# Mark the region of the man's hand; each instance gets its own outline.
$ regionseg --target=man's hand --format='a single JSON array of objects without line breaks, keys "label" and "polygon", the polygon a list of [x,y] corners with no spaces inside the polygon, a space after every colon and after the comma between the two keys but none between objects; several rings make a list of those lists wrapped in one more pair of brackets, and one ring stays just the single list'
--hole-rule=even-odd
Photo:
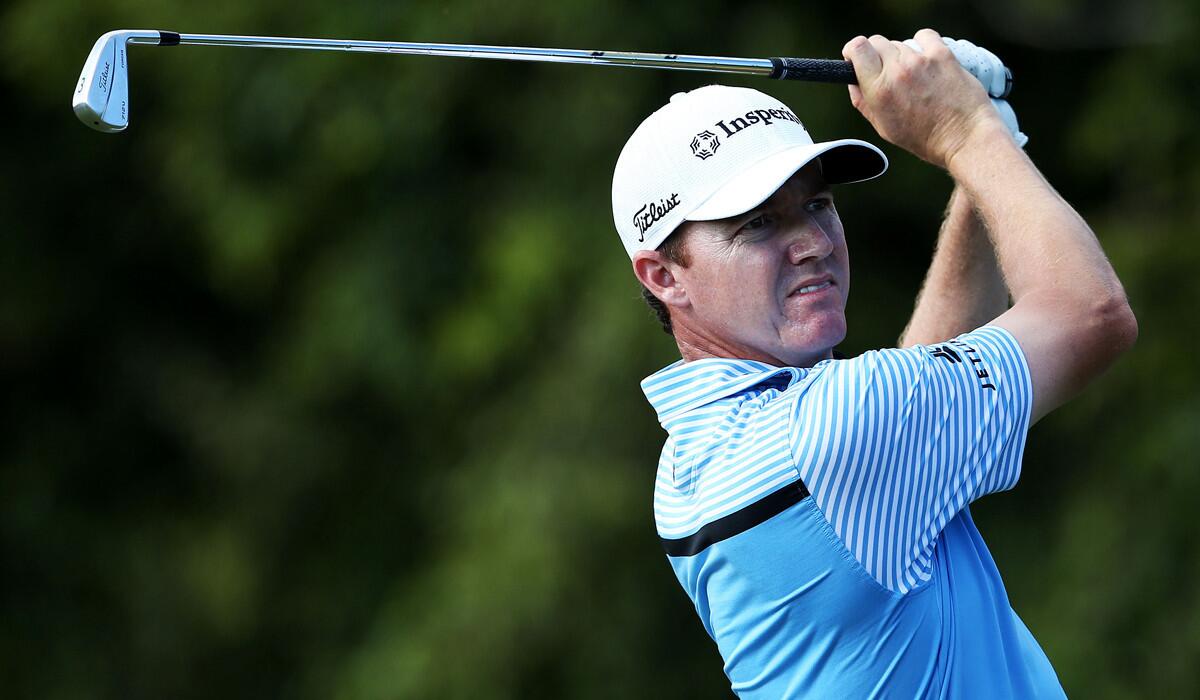
[{"label": "man's hand", "polygon": [[857,37],[844,45],[843,56],[853,64],[858,78],[858,85],[849,87],[852,104],[868,119],[883,138],[937,166],[947,168],[954,155],[970,140],[980,134],[995,134],[999,130],[1008,131],[979,81],[962,67],[937,32],[923,28],[913,37],[923,51],[919,52],[903,43],[876,35],[869,38]]},{"label": "man's hand", "polygon": [[[981,83],[990,96],[1003,94],[1011,77],[1003,62],[993,53],[966,40],[956,40],[943,36],[943,41],[955,57],[959,64]],[[1024,148],[1029,138],[1020,131],[1015,112],[1006,99],[991,97],[990,101],[997,110],[1018,146]],[[906,39],[903,44],[920,53],[924,51],[914,39]]]}]

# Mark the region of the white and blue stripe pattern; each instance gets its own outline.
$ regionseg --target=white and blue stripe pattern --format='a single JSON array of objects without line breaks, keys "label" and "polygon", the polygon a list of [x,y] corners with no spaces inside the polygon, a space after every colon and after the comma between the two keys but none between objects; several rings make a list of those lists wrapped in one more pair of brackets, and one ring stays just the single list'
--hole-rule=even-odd
[{"label": "white and blue stripe pattern", "polygon": [[[791,420],[788,403],[775,400],[801,370],[776,368],[761,362],[717,359],[706,359],[684,364],[680,362],[644,380],[643,388],[669,434],[660,459],[656,486],[655,513],[660,537],[673,540],[692,534],[702,526],[745,507],[798,477],[787,439]],[[761,387],[776,375],[781,379],[771,389]]]},{"label": "white and blue stripe pattern", "polygon": [[1027,364],[1014,338],[1004,329],[987,327],[941,345],[869,352],[855,359],[820,362],[812,368],[780,368],[753,361],[714,359],[675,363],[643,381],[643,389],[669,434],[659,462],[653,506],[659,535],[665,539],[682,539],[719,518],[737,512],[792,481],[803,481],[839,538],[862,567],[885,588],[903,594],[929,579],[933,546],[945,524],[974,498],[1015,485],[1032,403]]}]

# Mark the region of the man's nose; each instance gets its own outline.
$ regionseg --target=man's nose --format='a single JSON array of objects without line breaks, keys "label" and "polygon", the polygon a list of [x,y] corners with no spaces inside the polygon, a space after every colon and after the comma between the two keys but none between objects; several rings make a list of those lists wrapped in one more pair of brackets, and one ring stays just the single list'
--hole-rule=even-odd
[{"label": "man's nose", "polygon": [[813,217],[805,216],[796,226],[797,230],[789,242],[787,250],[788,261],[793,265],[799,266],[808,262],[814,262],[822,260],[833,252],[834,246],[831,236],[824,229]]}]

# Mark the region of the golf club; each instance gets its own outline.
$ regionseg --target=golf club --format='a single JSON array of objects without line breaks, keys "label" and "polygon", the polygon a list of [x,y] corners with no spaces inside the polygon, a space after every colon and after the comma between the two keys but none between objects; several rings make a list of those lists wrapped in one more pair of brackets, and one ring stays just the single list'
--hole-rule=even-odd
[{"label": "golf club", "polygon": [[[501,46],[228,35],[186,34],[154,30],[116,30],[102,35],[94,45],[83,67],[73,98],[73,110],[83,123],[101,132],[112,133],[124,130],[129,124],[129,98],[127,48],[129,44],[167,46],[185,45],[277,48],[282,49],[362,52],[634,67],[754,75],[772,78],[846,84],[854,84],[856,80],[851,63],[841,60],[780,57],[770,58],[745,58]],[[1002,96],[1006,96],[1011,85],[1010,78]]]}]

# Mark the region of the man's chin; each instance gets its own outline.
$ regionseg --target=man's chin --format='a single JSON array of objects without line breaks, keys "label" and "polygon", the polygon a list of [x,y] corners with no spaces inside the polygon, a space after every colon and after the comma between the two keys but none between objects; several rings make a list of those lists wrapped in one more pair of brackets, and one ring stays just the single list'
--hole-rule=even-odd
[{"label": "man's chin", "polygon": [[832,357],[832,349],[844,341],[847,333],[847,326],[843,317],[830,319],[818,325],[806,324],[801,334],[795,338],[795,342],[788,343],[788,356],[793,366],[810,366],[816,362]]}]

